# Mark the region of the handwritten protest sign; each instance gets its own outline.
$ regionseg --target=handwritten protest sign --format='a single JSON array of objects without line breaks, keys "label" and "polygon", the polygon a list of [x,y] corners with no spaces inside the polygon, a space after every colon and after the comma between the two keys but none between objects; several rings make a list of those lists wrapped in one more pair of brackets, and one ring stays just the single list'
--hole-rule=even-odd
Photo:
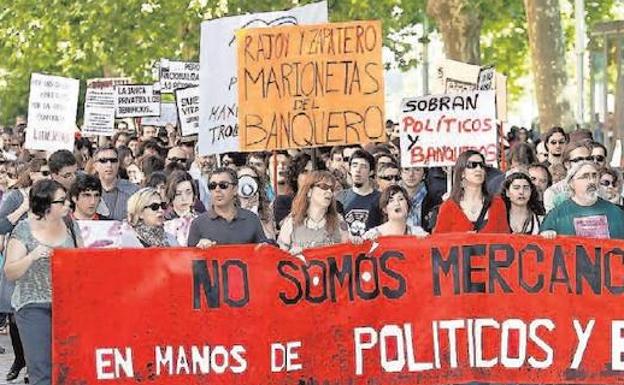
[{"label": "handwritten protest sign", "polygon": [[141,121],[142,125],[150,125],[158,127],[163,127],[169,124],[176,126],[178,121],[178,115],[176,105],[174,102],[161,102],[160,107],[160,115],[153,117],[146,117]]},{"label": "handwritten protest sign", "polygon": [[326,23],[328,20],[326,0],[285,11],[249,14],[205,21],[201,25],[200,76],[202,80],[200,84],[200,112],[199,153],[203,155],[216,154],[235,151],[239,151],[239,140],[237,115],[238,110],[237,63],[236,54],[237,42],[235,32],[241,29],[306,24]]},{"label": "handwritten protest sign", "polygon": [[159,73],[160,93],[173,93],[176,89],[180,89],[190,87],[197,87],[200,83],[200,67],[199,63],[192,62],[172,61],[165,59],[161,59],[159,69]]},{"label": "handwritten protest sign", "polygon": [[245,151],[257,151],[364,143],[385,139],[383,63],[381,58],[382,38],[381,23],[374,21],[357,22],[247,30],[239,31],[238,59],[240,148]]},{"label": "handwritten protest sign", "polygon": [[346,244],[305,251],[306,263],[272,246],[233,245],[201,250],[195,248],[116,250],[56,249],[51,260],[53,292],[53,383],[126,385],[146,381],[161,384],[354,384],[456,384],[472,382],[540,384],[621,384],[624,378],[624,264],[624,242],[561,237],[552,242],[539,237],[455,234],[418,239],[411,237],[381,238],[373,251],[369,242],[361,245]]},{"label": "handwritten protest sign", "polygon": [[25,148],[36,150],[52,150],[65,149],[73,151],[76,127],[76,118],[79,88],[79,81],[75,79],[33,73],[31,77],[28,114],[28,119],[25,142]]},{"label": "handwritten protest sign", "polygon": [[180,89],[175,91],[176,102],[181,129],[182,136],[187,136],[197,134],[199,131],[199,87],[188,87],[190,88]]},{"label": "handwritten protest sign", "polygon": [[507,121],[507,85],[506,76],[496,72],[494,66],[488,66],[482,67],[448,59],[444,59],[437,64],[435,68],[435,77],[432,86],[432,94],[445,94],[460,93],[479,90],[496,90],[496,107],[497,119],[500,121]]},{"label": "handwritten protest sign", "polygon": [[110,136],[114,135],[115,112],[115,100],[114,85],[131,83],[129,78],[102,78],[98,79],[88,79],[84,107],[84,124],[82,128],[82,134],[85,136],[97,135]]},{"label": "handwritten protest sign", "polygon": [[156,91],[153,85],[114,85],[115,95],[116,118],[140,117],[153,116],[160,116],[160,93]]},{"label": "handwritten protest sign", "polygon": [[460,94],[436,95],[402,100],[400,126],[401,162],[403,167],[424,166],[430,167],[439,166],[453,166],[461,153],[469,149],[476,149],[482,153],[488,163],[495,163],[497,159],[497,136],[495,98],[495,91],[476,91]]}]

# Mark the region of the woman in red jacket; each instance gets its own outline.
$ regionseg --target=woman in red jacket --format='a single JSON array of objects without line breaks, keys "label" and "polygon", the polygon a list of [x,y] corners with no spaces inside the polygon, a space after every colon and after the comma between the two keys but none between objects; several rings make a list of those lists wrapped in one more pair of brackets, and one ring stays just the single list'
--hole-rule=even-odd
[{"label": "woman in red jacket", "polygon": [[510,233],[504,201],[498,196],[491,196],[487,193],[485,162],[484,157],[478,152],[471,149],[460,154],[454,168],[453,185],[450,196],[441,206],[438,215],[437,223],[432,233],[472,232],[485,233]]}]

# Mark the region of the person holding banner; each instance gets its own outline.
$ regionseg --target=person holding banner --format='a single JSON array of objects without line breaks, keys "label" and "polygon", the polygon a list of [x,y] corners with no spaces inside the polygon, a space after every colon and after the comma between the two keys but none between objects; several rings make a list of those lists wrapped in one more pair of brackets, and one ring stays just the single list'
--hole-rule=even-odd
[{"label": "person holding banner", "polygon": [[531,177],[523,172],[514,172],[507,177],[504,182],[501,195],[505,203],[507,210],[507,216],[510,227],[513,234],[527,234],[532,235],[539,234],[540,220],[540,216],[544,216],[544,210],[536,187],[531,181]]},{"label": "person holding banner", "polygon": [[135,232],[140,243],[144,247],[172,247],[179,246],[175,236],[165,231],[164,223],[165,219],[164,212],[168,205],[162,198],[159,192],[155,189],[151,187],[144,187],[133,194],[128,201],[128,222]]},{"label": "person holding banner", "polygon": [[450,194],[450,198],[443,202],[439,209],[438,219],[432,233],[470,232],[483,233],[510,233],[504,201],[498,196],[491,196],[488,192],[486,182],[486,165],[484,157],[480,152],[473,150],[468,150],[460,154],[454,167],[453,185]]},{"label": "person holding banner", "polygon": [[101,216],[96,212],[101,199],[102,189],[100,180],[94,176],[86,174],[79,174],[76,178],[74,182],[70,187],[68,192],[71,210],[70,217],[75,220],[105,220],[106,218]]},{"label": "person holding banner", "polygon": [[622,210],[617,206],[599,197],[599,168],[596,162],[586,160],[575,163],[570,169],[565,180],[571,192],[570,198],[566,200],[549,212],[542,224],[540,231],[544,237],[551,239],[558,235],[569,235],[602,239],[624,239],[624,222],[622,218]]},{"label": "person holding banner", "polygon": [[333,174],[327,171],[313,171],[305,177],[294,199],[291,214],[284,219],[278,238],[278,243],[280,247],[294,255],[300,255],[304,249],[329,245],[345,242],[349,239],[347,224],[343,221],[336,208],[336,202],[334,191],[338,184]]},{"label": "person holding banner", "polygon": [[5,271],[8,279],[17,281],[11,303],[16,310],[16,320],[19,327],[31,384],[50,384],[51,378],[51,301],[50,260],[53,248],[68,248],[83,247],[78,226],[66,217],[69,211],[69,201],[65,190],[61,184],[52,180],[41,180],[34,184],[29,193],[29,217],[17,224],[11,235],[7,248]]},{"label": "person holding banner", "polygon": [[410,213],[412,203],[405,188],[393,183],[382,191],[379,205],[382,212],[384,223],[381,225],[369,230],[364,234],[363,239],[368,240],[373,240],[381,236],[389,236],[412,235],[423,237],[429,235],[419,226],[413,226],[408,223],[408,214]]},{"label": "person holding banner", "polygon": [[175,235],[179,245],[186,246],[191,222],[197,215],[194,207],[198,198],[198,193],[196,184],[191,175],[184,171],[176,170],[171,173],[167,178],[165,190],[165,194],[170,206],[165,213],[165,230]]}]

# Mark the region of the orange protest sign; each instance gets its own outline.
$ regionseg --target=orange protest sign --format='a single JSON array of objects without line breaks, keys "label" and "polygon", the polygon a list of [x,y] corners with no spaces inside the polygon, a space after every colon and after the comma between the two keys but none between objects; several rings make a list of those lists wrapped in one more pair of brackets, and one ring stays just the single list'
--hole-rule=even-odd
[{"label": "orange protest sign", "polygon": [[237,35],[238,53],[238,82],[240,146],[242,151],[254,151],[351,144],[385,140],[384,121],[384,85],[381,49],[382,45],[382,32],[380,21],[360,21],[356,22],[240,30]]}]

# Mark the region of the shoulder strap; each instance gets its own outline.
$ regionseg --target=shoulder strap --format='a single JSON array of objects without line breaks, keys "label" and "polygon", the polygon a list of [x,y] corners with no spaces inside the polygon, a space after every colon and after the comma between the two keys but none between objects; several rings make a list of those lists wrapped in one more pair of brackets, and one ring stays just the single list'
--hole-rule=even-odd
[{"label": "shoulder strap", "polygon": [[474,230],[478,232],[479,231],[484,227],[485,221],[485,217],[488,211],[491,204],[491,199],[486,199],[484,202],[483,206],[478,218],[474,225]]},{"label": "shoulder strap", "polygon": [[74,228],[74,222],[70,217],[66,216],[63,219],[70,232],[74,246],[74,247],[78,248],[76,236]]}]

